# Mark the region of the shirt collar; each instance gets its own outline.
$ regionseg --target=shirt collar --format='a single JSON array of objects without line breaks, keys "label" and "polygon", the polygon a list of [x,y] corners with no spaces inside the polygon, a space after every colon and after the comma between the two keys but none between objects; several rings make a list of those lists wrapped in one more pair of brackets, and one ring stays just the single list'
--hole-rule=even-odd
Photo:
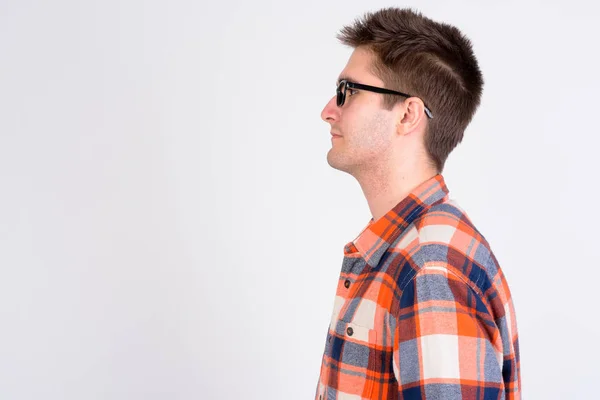
[{"label": "shirt collar", "polygon": [[356,239],[346,245],[344,249],[344,255],[354,257],[360,256],[373,267],[377,266],[382,256],[398,236],[415,220],[433,205],[443,201],[448,197],[449,192],[442,174],[438,174],[422,183],[415,188],[397,205],[376,221],[372,218]]}]

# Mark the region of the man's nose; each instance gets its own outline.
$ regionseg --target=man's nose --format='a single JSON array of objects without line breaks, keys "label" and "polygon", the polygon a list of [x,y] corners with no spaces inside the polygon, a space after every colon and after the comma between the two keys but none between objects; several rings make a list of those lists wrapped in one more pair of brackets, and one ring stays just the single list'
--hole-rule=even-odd
[{"label": "man's nose", "polygon": [[339,108],[336,103],[336,96],[333,96],[323,109],[321,115],[322,120],[329,123],[337,121],[339,118]]}]

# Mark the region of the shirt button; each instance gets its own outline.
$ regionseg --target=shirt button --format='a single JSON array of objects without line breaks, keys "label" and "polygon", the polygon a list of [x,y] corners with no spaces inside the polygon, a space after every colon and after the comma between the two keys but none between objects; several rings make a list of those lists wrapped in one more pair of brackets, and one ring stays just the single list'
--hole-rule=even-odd
[{"label": "shirt button", "polygon": [[353,335],[353,331],[352,327],[348,327],[347,329],[347,333],[350,337],[351,336]]},{"label": "shirt button", "polygon": [[345,280],[344,284],[345,288],[349,288],[350,284],[350,282],[347,278],[347,280]]}]

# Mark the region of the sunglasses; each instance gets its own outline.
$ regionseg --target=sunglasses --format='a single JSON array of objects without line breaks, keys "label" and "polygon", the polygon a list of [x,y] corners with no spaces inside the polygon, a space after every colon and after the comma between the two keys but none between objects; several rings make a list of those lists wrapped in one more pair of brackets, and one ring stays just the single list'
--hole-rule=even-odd
[{"label": "sunglasses", "polygon": [[[346,97],[346,91],[349,87],[349,89],[363,90],[382,94],[386,94],[397,95],[409,98],[414,96],[400,92],[378,87],[351,82],[345,79],[340,81],[337,85],[336,92],[337,97],[336,98],[337,106],[341,107],[344,105]],[[433,118],[432,113],[429,108],[425,104],[424,110],[426,114],[429,118]]]}]

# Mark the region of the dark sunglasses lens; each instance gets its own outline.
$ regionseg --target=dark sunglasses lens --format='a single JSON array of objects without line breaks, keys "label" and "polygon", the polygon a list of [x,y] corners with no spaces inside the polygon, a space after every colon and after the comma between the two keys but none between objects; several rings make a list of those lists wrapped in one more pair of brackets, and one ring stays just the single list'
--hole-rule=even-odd
[{"label": "dark sunglasses lens", "polygon": [[344,82],[340,82],[340,83],[338,86],[336,91],[337,95],[337,106],[340,107],[343,105],[344,101]]}]

